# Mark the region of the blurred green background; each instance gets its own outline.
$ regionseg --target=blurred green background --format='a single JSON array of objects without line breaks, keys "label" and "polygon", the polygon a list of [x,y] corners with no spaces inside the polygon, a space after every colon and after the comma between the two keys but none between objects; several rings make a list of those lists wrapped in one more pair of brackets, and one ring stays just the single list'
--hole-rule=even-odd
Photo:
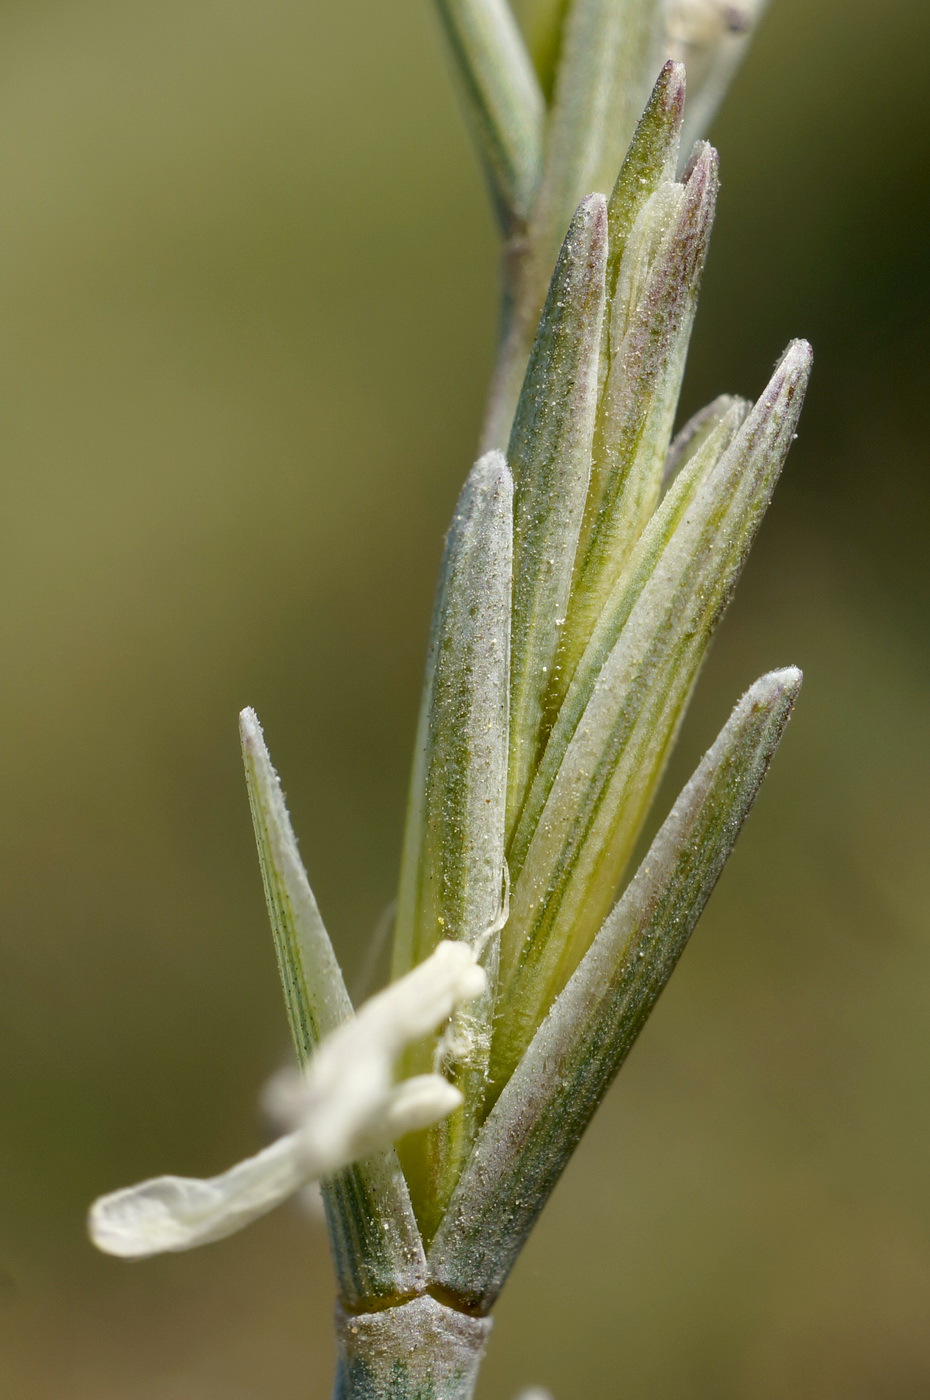
[{"label": "blurred green background", "polygon": [[[426,0],[395,6],[288,0],[7,0],[0,14],[0,452],[3,689],[0,758],[3,887],[0,944],[0,1393],[11,1400],[314,1400],[329,1393],[331,1280],[321,1229],[287,1208],[240,1236],[200,1252],[130,1266],[95,1255],[84,1238],[84,1209],[94,1194],[160,1171],[215,1173],[261,1142],[255,1095],[288,1049],[237,752],[236,711],[249,702],[262,716],[325,916],[351,970],[361,972],[367,935],[391,893],[432,586],[445,524],[471,456],[493,344],[497,243]],[[482,1386],[486,1400],[505,1400],[528,1381],[551,1385],[560,1400],[586,1395],[651,1400],[911,1400],[930,1395],[930,905],[927,641],[930,12],[924,0],[776,0],[713,135],[722,149],[724,188],[683,406],[688,412],[721,390],[755,393],[788,337],[807,334],[819,358],[799,443],[701,687],[663,800],[666,804],[745,686],[765,668],[796,661],[808,674],[797,716],[737,854],[677,975],[545,1215],[503,1298]]]}]

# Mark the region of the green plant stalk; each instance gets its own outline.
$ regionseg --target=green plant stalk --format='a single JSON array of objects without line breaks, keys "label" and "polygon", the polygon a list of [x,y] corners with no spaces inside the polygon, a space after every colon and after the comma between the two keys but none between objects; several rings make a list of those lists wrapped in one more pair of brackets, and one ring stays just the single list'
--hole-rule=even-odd
[{"label": "green plant stalk", "polygon": [[361,1315],[338,1310],[336,1324],[339,1353],[334,1400],[471,1400],[491,1326],[491,1319],[471,1316],[425,1295],[384,1311]]}]

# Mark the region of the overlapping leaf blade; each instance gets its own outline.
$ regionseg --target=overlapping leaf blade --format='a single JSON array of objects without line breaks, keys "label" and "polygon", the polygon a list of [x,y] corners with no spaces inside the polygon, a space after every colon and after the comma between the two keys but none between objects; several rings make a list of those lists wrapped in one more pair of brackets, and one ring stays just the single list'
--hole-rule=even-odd
[{"label": "overlapping leaf blade", "polygon": [[741,416],[741,423],[752,407],[750,402],[731,395],[721,395],[696,413],[686,422],[673,439],[666,457],[663,474],[663,489],[668,489],[675,477],[681,473],[735,408]]},{"label": "overlapping leaf blade", "polygon": [[517,1255],[570,1156],[668,980],[731,851],[782,734],[800,685],[800,672],[792,668],[764,676],[745,695],[677,801],[631,883],[537,1033],[486,1122],[429,1254],[431,1279],[473,1311],[486,1312],[493,1303]]},{"label": "overlapping leaf blade", "polygon": [[[246,709],[240,719],[241,740],[252,815],[276,953],[298,1061],[304,1066],[317,1043],[352,1014],[352,1005],[300,857],[277,774],[273,769],[255,713]],[[326,1179],[322,1185],[336,1270],[342,1296],[352,1305],[369,1308],[382,1299],[417,1291],[425,1280],[425,1259],[406,1184],[394,1149],[378,1152]]]},{"label": "overlapping leaf blade", "polygon": [[608,205],[608,225],[609,247],[607,282],[609,295],[613,296],[621,263],[632,230],[645,205],[661,186],[676,179],[685,100],[685,70],[682,64],[669,61],[663,66],[649,100],[637,126],[612,191]]},{"label": "overlapping leaf blade", "polygon": [[544,697],[550,680],[569,597],[575,552],[589,484],[602,329],[606,295],[607,217],[604,196],[594,195],[583,201],[571,223],[553,278],[518,405],[507,456],[514,480],[514,589],[511,656],[510,757],[507,804],[507,832],[512,832],[539,750]]},{"label": "overlapping leaf blade", "polygon": [[611,190],[660,61],[661,43],[658,9],[653,0],[570,0],[564,23],[551,117],[547,133],[545,164],[532,237],[550,270],[572,211],[587,192]]},{"label": "overlapping leaf blade", "polygon": [[551,706],[556,711],[615,582],[622,576],[633,547],[659,501],[666,455],[683,374],[717,196],[718,180],[716,153],[709,147],[701,147],[685,184],[664,183],[642,208],[630,232],[619,272],[609,320],[609,369],[597,417],[591,483]]},{"label": "overlapping leaf blade", "polygon": [[427,1234],[452,1190],[482,1114],[497,978],[497,933],[488,933],[499,921],[505,879],[504,834],[509,722],[509,658],[513,536],[513,483],[502,453],[490,452],[477,462],[462,491],[447,541],[434,615],[426,681],[416,743],[395,928],[394,973],[397,977],[427,956],[441,937],[482,943],[489,992],[461,1012],[443,1046],[425,1041],[406,1055],[405,1070],[410,1075],[431,1071],[438,1051],[444,1069],[466,1097],[463,1107],[428,1132],[408,1139],[401,1151],[420,1225]]},{"label": "overlapping leaf blade", "polygon": [[492,1079],[499,1093],[552,1000],[567,980],[608,910],[651,799],[703,657],[733,589],[793,437],[810,366],[810,349],[799,341],[790,347],[763,395],[722,456],[706,462],[707,444],[674,485],[645,533],[637,557],[599,621],[551,735],[509,852],[514,885],[510,920],[503,934],[501,977],[508,1010],[496,1033],[492,1054]]}]

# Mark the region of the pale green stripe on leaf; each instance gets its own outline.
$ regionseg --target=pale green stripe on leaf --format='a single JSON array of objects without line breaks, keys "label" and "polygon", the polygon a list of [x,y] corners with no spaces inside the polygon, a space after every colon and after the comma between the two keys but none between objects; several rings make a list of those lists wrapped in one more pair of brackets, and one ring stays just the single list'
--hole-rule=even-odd
[{"label": "pale green stripe on leaf", "polygon": [[660,61],[661,43],[658,9],[654,0],[571,0],[566,14],[551,115],[547,132],[545,165],[532,234],[540,254],[551,266],[573,210],[587,192],[611,190]]},{"label": "pale green stripe on leaf", "polygon": [[511,674],[510,768],[508,777],[507,832],[513,830],[539,750],[544,696],[549,685],[568,601],[575,555],[590,475],[592,437],[597,398],[601,329],[605,306],[606,206],[602,195],[591,195],[581,204],[572,221],[557,264],[533,348],[510,439],[508,458],[514,481],[514,569]]},{"label": "pale green stripe on leaf", "polygon": [[537,1217],[672,972],[728,858],[782,734],[800,686],[800,672],[791,668],[764,676],[745,695],[677,801],[636,874],[534,1038],[484,1126],[428,1257],[432,1280],[470,1309],[483,1313],[491,1307]]},{"label": "pale green stripe on leaf", "polygon": [[437,5],[463,89],[470,121],[504,231],[527,216],[540,179],[546,104],[531,60],[507,0],[437,0]]},{"label": "pale green stripe on leaf", "polygon": [[608,373],[597,415],[591,482],[555,685],[550,696],[550,707],[557,708],[609,594],[626,567],[631,550],[659,500],[668,445],[681,384],[718,189],[716,152],[705,146],[698,153],[685,185],[664,183],[640,211],[626,244],[610,315]]},{"label": "pale green stripe on leaf", "polygon": [[[439,1201],[448,1198],[480,1117],[486,1084],[497,967],[497,926],[504,892],[504,830],[509,722],[509,653],[512,580],[513,484],[503,455],[492,451],[478,461],[461,492],[447,541],[435,607],[425,686],[416,743],[395,928],[394,976],[425,959],[442,937],[483,943],[490,990],[456,1019],[441,1055],[450,1078],[466,1093],[467,1104],[434,1130],[407,1138],[401,1151],[419,1221],[428,1233]],[[431,1072],[437,1048],[435,1038],[411,1049],[404,1062],[407,1074]]]},{"label": "pale green stripe on leaf", "polygon": [[739,422],[743,421],[752,407],[750,402],[731,395],[721,395],[696,413],[686,422],[673,439],[666,457],[663,474],[663,488],[667,490],[678,475],[683,472],[712,435],[716,434],[723,423],[732,417],[734,410],[740,415]]},{"label": "pale green stripe on leaf", "polygon": [[[634,606],[649,583],[702,483],[715,470],[741,428],[748,406],[741,400],[733,400],[730,409],[724,414],[678,474],[674,484],[649,523],[635,549],[629,567],[600,618],[594,639],[590,642],[535,773],[533,784],[508,855],[515,880],[526,861],[527,851],[572,738]],[[514,925],[509,929],[505,953],[506,973],[511,972],[518,952]]]},{"label": "pale green stripe on leaf", "polygon": [[701,452],[671,490],[641,544],[630,582],[621,582],[598,624],[552,733],[510,853],[514,882],[510,921],[503,936],[501,976],[509,1014],[499,1025],[492,1050],[492,1077],[498,1090],[506,1081],[556,993],[562,989],[609,907],[656,787],[703,657],[733,590],[793,437],[809,372],[810,348],[800,341],[790,347],[767,388],[723,456],[708,471]]},{"label": "pale green stripe on leaf", "polygon": [[[239,720],[247,784],[264,886],[284,994],[298,1061],[305,1065],[318,1041],[352,1015],[353,1008],[301,860],[277,774],[273,769],[255,712],[246,709]],[[425,1271],[423,1248],[396,1152],[389,1148],[327,1178],[322,1184],[338,1281],[342,1298],[355,1307],[421,1288]]]}]

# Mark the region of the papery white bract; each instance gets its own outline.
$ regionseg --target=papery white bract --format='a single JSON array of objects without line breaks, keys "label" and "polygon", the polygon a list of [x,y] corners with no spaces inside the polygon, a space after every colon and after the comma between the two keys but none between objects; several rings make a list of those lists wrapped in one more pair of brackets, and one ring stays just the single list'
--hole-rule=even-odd
[{"label": "papery white bract", "polygon": [[305,1071],[277,1081],[274,1114],[293,1130],[258,1154],[207,1181],[166,1175],[104,1196],[93,1204],[88,1221],[92,1241],[104,1252],[131,1259],[187,1249],[225,1237],[264,1214],[311,1181],[348,1164],[414,1130],[426,1127],[451,1113],[461,1102],[461,1093],[438,1074],[421,1075],[394,1083],[394,1063],[405,1046],[443,1025],[457,1007],[484,992],[486,977],[468,944],[443,941],[424,962],[363,1005],[359,1012],[322,1042]]}]

